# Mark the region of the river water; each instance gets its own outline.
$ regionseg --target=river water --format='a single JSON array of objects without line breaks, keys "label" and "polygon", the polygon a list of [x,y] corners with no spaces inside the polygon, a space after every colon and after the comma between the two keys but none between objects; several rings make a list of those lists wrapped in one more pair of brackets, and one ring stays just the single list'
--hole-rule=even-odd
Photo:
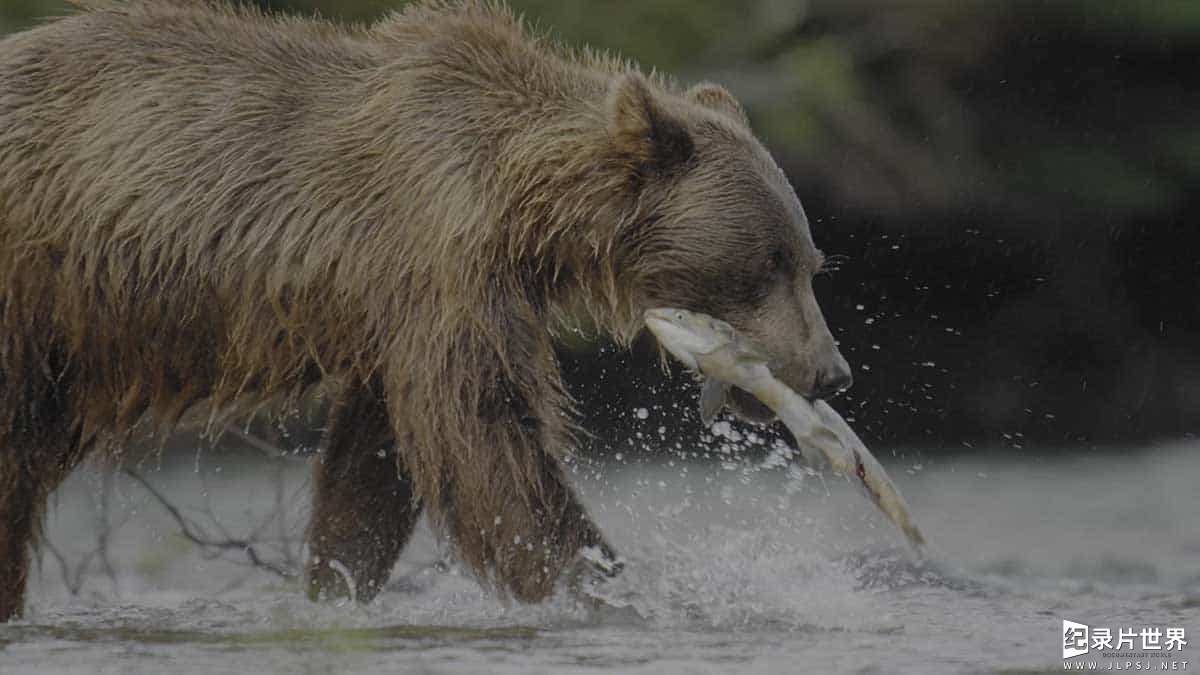
[{"label": "river water", "polygon": [[[47,527],[48,546],[32,584],[28,618],[0,628],[0,673],[275,673],[408,672],[555,673],[609,671],[626,673],[827,672],[890,673],[1017,673],[1062,671],[1063,620],[1110,628],[1183,627],[1190,643],[1163,659],[1096,659],[1100,668],[1160,668],[1163,660],[1188,661],[1200,652],[1200,452],[1184,443],[1114,452],[1011,450],[1005,452],[923,459],[919,449],[879,453],[937,551],[923,562],[907,553],[901,538],[845,479],[798,470],[776,453],[730,454],[702,461],[685,452],[675,456],[574,465],[575,480],[598,521],[628,561],[625,573],[596,592],[608,601],[600,610],[564,594],[540,606],[507,606],[482,590],[454,564],[437,538],[423,528],[407,551],[388,589],[370,606],[312,604],[304,600],[296,583],[248,562],[244,548],[218,550],[189,543],[161,501],[133,476],[86,467],[58,492]],[[294,570],[306,511],[307,471],[304,462],[202,452],[173,463],[141,462],[136,471],[206,539],[250,539],[261,563]]]}]

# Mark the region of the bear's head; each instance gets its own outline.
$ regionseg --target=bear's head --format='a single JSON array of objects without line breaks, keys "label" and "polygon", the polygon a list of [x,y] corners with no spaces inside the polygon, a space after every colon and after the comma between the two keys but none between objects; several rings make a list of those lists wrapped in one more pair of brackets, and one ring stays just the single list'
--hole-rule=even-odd
[{"label": "bear's head", "polygon": [[[804,211],[787,178],[752,133],[742,107],[728,92],[716,85],[700,84],[680,96],[669,94],[635,73],[620,75],[610,86],[608,106],[610,139],[632,173],[631,187],[636,203],[635,215],[622,225],[617,236],[621,262],[636,314],[649,307],[672,306],[710,314],[733,325],[769,356],[772,372],[797,392],[811,398],[824,397],[851,386],[850,367],[839,351],[815,297],[811,280],[822,268],[823,256],[815,246]],[[734,405],[745,418],[769,420],[769,411],[750,396],[735,389]]]}]

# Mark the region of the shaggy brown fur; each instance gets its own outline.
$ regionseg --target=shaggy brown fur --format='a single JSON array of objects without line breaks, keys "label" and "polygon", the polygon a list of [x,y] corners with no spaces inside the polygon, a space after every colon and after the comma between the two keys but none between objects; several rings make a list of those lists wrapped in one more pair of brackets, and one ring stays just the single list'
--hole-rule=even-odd
[{"label": "shaggy brown fur", "polygon": [[810,392],[842,364],[807,285],[818,259],[796,196],[746,126],[744,112],[725,91],[708,84],[685,93],[610,58],[569,52],[530,34],[504,8],[476,2],[426,3],[360,29],[184,1],[90,2],[83,12],[0,42],[0,620],[20,614],[28,561],[47,496],[91,448],[115,445],[140,419],[168,431],[186,410],[207,399],[218,412],[245,410],[264,399],[295,396],[318,380],[341,387],[316,483],[309,576],[311,594],[351,591],[367,600],[380,588],[423,507],[480,577],[522,600],[542,599],[584,546],[608,548],[565,482],[557,454],[569,444],[566,407],[548,328],[557,316],[585,309],[603,329],[627,338],[645,306],[673,303],[724,317],[774,351],[780,372],[798,389]]}]

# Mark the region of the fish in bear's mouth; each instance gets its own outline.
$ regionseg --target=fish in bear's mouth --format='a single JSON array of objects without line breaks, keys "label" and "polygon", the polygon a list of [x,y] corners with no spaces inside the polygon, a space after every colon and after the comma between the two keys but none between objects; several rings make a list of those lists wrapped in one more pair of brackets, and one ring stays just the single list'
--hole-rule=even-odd
[{"label": "fish in bear's mouth", "polygon": [[769,408],[752,395],[737,387],[730,387],[727,403],[736,416],[746,421],[760,423],[772,423],[776,418],[775,413]]},{"label": "fish in bear's mouth", "polygon": [[[727,402],[729,409],[740,419],[751,422],[767,424],[773,422],[776,418],[774,412],[752,395],[737,387],[730,387]],[[814,402],[819,398],[801,394],[810,404]],[[825,398],[831,398],[835,395]]]}]

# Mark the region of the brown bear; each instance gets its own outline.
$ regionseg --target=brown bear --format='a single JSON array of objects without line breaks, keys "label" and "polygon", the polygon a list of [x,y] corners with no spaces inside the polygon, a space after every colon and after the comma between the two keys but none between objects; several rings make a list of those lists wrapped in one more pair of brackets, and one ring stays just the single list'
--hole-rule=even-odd
[{"label": "brown bear", "polygon": [[49,493],[92,450],[117,448],[137,424],[165,432],[198,403],[228,414],[301,393],[320,381],[335,389],[333,418],[316,468],[307,583],[311,595],[350,594],[365,602],[379,590],[423,510],[482,580],[524,602],[545,598],[563,570],[585,558],[604,568],[614,555],[566,482],[559,455],[570,443],[566,398],[552,347],[552,327],[582,312],[620,340],[634,335],[648,306],[680,306],[722,317],[764,347],[780,377],[803,394],[817,395],[849,385],[849,377],[809,285],[821,262],[800,203],[780,170],[752,133],[740,105],[719,86],[704,84],[685,90],[616,59],[567,49],[530,32],[506,8],[482,1],[436,2],[411,7],[368,27],[347,27],[188,0],[85,1],[76,14],[0,41],[0,620],[21,614],[29,560]]}]

